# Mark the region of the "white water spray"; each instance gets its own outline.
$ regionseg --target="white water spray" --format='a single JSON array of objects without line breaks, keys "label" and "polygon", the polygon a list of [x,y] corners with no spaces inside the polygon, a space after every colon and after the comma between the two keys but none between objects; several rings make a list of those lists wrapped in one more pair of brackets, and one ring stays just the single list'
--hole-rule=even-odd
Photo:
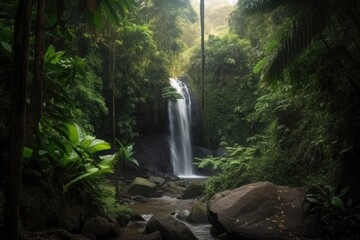
[{"label": "white water spray", "polygon": [[191,101],[188,88],[184,83],[176,79],[170,79],[170,85],[177,90],[178,93],[182,95],[183,99],[177,99],[177,101],[169,101],[168,106],[170,134],[171,161],[173,166],[173,171],[175,175],[183,177],[193,176],[192,155],[191,132]]}]

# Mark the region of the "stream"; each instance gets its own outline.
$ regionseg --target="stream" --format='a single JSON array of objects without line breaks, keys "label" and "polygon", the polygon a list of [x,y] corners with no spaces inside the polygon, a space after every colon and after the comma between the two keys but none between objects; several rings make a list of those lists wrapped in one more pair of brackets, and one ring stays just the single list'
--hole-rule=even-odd
[{"label": "stream", "polygon": [[[179,199],[172,197],[168,197],[166,196],[161,198],[150,198],[148,202],[144,203],[139,203],[129,204],[129,206],[133,211],[135,213],[140,215],[147,221],[153,216],[159,216],[169,214],[173,212],[178,212],[184,210],[192,211],[190,210],[194,204],[194,199]],[[130,239],[143,233],[146,225],[146,221],[131,221],[127,227],[122,228],[122,239]],[[192,231],[196,237],[200,240],[211,240],[215,239],[210,235],[210,224],[192,224],[184,222]]]}]

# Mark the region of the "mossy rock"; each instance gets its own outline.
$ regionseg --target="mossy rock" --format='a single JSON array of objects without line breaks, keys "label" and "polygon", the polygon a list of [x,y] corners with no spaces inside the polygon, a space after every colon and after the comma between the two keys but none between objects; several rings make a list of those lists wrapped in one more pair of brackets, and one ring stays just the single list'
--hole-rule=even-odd
[{"label": "mossy rock", "polygon": [[134,196],[138,195],[148,197],[158,190],[156,184],[151,182],[144,178],[138,177],[136,177],[133,182],[129,185],[127,192],[130,195]]}]

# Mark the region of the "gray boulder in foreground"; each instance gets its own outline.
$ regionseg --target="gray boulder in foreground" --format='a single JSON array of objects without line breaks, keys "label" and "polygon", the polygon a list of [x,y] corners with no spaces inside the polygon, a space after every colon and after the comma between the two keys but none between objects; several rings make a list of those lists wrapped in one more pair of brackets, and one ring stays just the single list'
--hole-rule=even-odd
[{"label": "gray boulder in foreground", "polygon": [[304,200],[306,192],[305,188],[292,188],[284,186],[278,186],[268,182],[258,182],[251,184],[245,185],[236,189],[222,192],[215,195],[208,203],[208,215],[209,221],[216,229],[215,233],[219,234],[226,232],[230,239],[238,239],[275,240],[281,240],[300,239],[298,240],[313,239],[317,237],[316,233],[307,232],[307,229],[312,229],[316,223],[304,215]]},{"label": "gray boulder in foreground", "polygon": [[159,231],[161,235],[162,239],[171,240],[195,240],[197,239],[189,228],[183,223],[177,220],[177,219],[170,215],[164,215],[166,216],[153,217],[150,219],[146,226],[145,230],[145,234],[153,233],[154,232]]}]

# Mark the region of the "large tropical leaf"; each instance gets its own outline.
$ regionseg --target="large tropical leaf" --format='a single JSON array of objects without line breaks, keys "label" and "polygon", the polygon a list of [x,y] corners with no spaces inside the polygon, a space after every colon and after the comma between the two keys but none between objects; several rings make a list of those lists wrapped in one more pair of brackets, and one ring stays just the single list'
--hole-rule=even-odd
[{"label": "large tropical leaf", "polygon": [[72,185],[80,181],[106,174],[111,173],[113,173],[113,168],[109,166],[103,166],[101,167],[93,167],[88,169],[87,172],[78,176],[73,179],[68,183],[63,186],[63,193],[67,192]]}]

